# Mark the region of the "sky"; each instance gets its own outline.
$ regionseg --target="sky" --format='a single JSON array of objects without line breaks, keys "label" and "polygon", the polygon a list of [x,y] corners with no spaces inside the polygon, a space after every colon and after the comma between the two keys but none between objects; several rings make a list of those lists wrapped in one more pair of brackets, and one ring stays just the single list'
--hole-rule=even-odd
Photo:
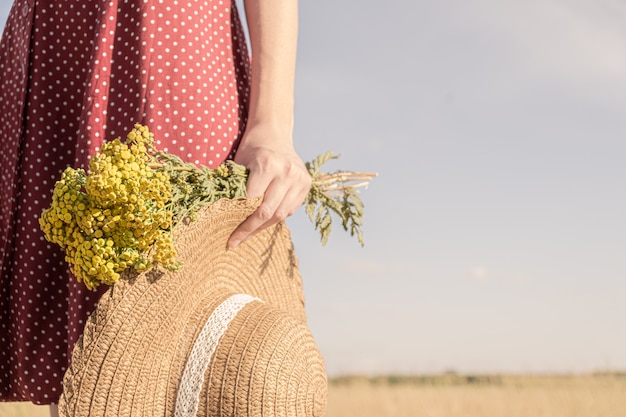
[{"label": "sky", "polygon": [[[305,161],[331,149],[342,157],[328,164],[328,170],[376,171],[380,174],[361,195],[365,204],[364,247],[336,226],[325,248],[302,210],[288,220],[304,280],[309,325],[325,358],[329,374],[540,372],[579,372],[626,369],[626,144],[626,5],[618,0],[455,0],[427,1],[318,0],[300,2],[300,28],[296,91],[296,148]],[[9,7],[6,1],[0,8],[3,22]]]}]

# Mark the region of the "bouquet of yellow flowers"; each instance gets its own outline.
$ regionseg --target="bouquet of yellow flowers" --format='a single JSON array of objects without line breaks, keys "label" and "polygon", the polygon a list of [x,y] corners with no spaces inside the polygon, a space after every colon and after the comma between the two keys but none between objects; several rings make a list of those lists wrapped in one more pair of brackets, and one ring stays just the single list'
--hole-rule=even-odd
[{"label": "bouquet of yellow flowers", "polygon": [[[173,272],[181,267],[173,244],[172,229],[181,219],[192,218],[199,209],[222,198],[237,198],[246,196],[247,169],[229,160],[213,170],[184,162],[177,156],[155,149],[153,135],[145,125],[135,125],[124,141],[117,139],[105,143],[89,162],[88,173],[81,169],[67,168],[55,186],[51,206],[42,213],[39,222],[47,240],[61,246],[73,274],[91,290],[102,283],[113,285],[124,271],[132,268],[140,273],[158,265]],[[314,182],[305,201],[305,211],[321,234],[322,244],[326,243],[331,230],[332,213],[340,217],[343,228],[364,243],[361,231],[363,208],[357,188],[366,185],[375,174],[339,171],[334,173],[321,173],[320,168],[326,161],[338,157],[329,152],[306,164]]]}]

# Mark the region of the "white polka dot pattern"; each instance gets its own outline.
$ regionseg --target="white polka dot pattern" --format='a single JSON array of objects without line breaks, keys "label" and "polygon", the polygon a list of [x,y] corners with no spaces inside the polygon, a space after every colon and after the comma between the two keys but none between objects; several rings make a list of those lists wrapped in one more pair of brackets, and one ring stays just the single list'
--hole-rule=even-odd
[{"label": "white polka dot pattern", "polygon": [[11,401],[27,400],[39,404],[55,403],[60,395],[60,383],[72,349],[101,292],[90,292],[70,278],[61,252],[43,240],[36,218],[49,203],[51,190],[65,166],[84,166],[105,139],[121,136],[136,122],[148,124],[154,132],[160,147],[189,161],[214,167],[233,156],[245,125],[249,91],[249,63],[245,39],[234,2],[222,0],[14,0],[0,45],[0,400]]}]

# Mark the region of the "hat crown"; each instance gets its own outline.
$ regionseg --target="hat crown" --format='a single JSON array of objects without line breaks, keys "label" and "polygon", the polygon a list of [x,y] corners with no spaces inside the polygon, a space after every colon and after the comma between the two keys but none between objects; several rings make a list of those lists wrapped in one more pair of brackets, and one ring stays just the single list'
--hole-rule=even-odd
[{"label": "hat crown", "polygon": [[[199,211],[197,220],[179,225],[175,231],[175,241],[184,267],[176,273],[151,271],[121,280],[103,295],[73,352],[72,363],[65,376],[59,411],[62,416],[173,416],[178,406],[182,415],[245,417],[250,416],[316,417],[324,414],[327,386],[323,360],[306,325],[301,278],[287,227],[283,223],[265,230],[231,250],[225,245],[230,234],[259,204],[259,200],[221,200]],[[191,407],[176,404],[182,379],[190,359],[204,362],[194,376],[200,379],[190,396],[184,396]],[[214,326],[211,317],[222,310],[229,311],[228,303],[233,297],[247,300],[229,313],[220,326]],[[194,346],[205,337],[207,323],[215,347],[193,359]]]}]

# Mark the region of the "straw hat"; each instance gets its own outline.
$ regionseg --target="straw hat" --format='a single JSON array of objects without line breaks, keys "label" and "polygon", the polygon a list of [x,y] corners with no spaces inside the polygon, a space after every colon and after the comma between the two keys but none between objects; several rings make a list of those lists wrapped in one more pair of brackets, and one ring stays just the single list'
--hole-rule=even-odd
[{"label": "straw hat", "polygon": [[179,272],[144,273],[121,280],[103,295],[96,310],[91,316],[73,352],[71,365],[64,377],[64,388],[59,405],[60,415],[82,417],[132,416],[317,417],[325,414],[327,381],[323,361],[306,324],[301,279],[289,232],[283,223],[267,229],[233,249],[225,248],[230,233],[258,206],[258,200],[221,200],[202,210],[195,221],[176,227],[175,238],[179,257],[185,264]]}]

